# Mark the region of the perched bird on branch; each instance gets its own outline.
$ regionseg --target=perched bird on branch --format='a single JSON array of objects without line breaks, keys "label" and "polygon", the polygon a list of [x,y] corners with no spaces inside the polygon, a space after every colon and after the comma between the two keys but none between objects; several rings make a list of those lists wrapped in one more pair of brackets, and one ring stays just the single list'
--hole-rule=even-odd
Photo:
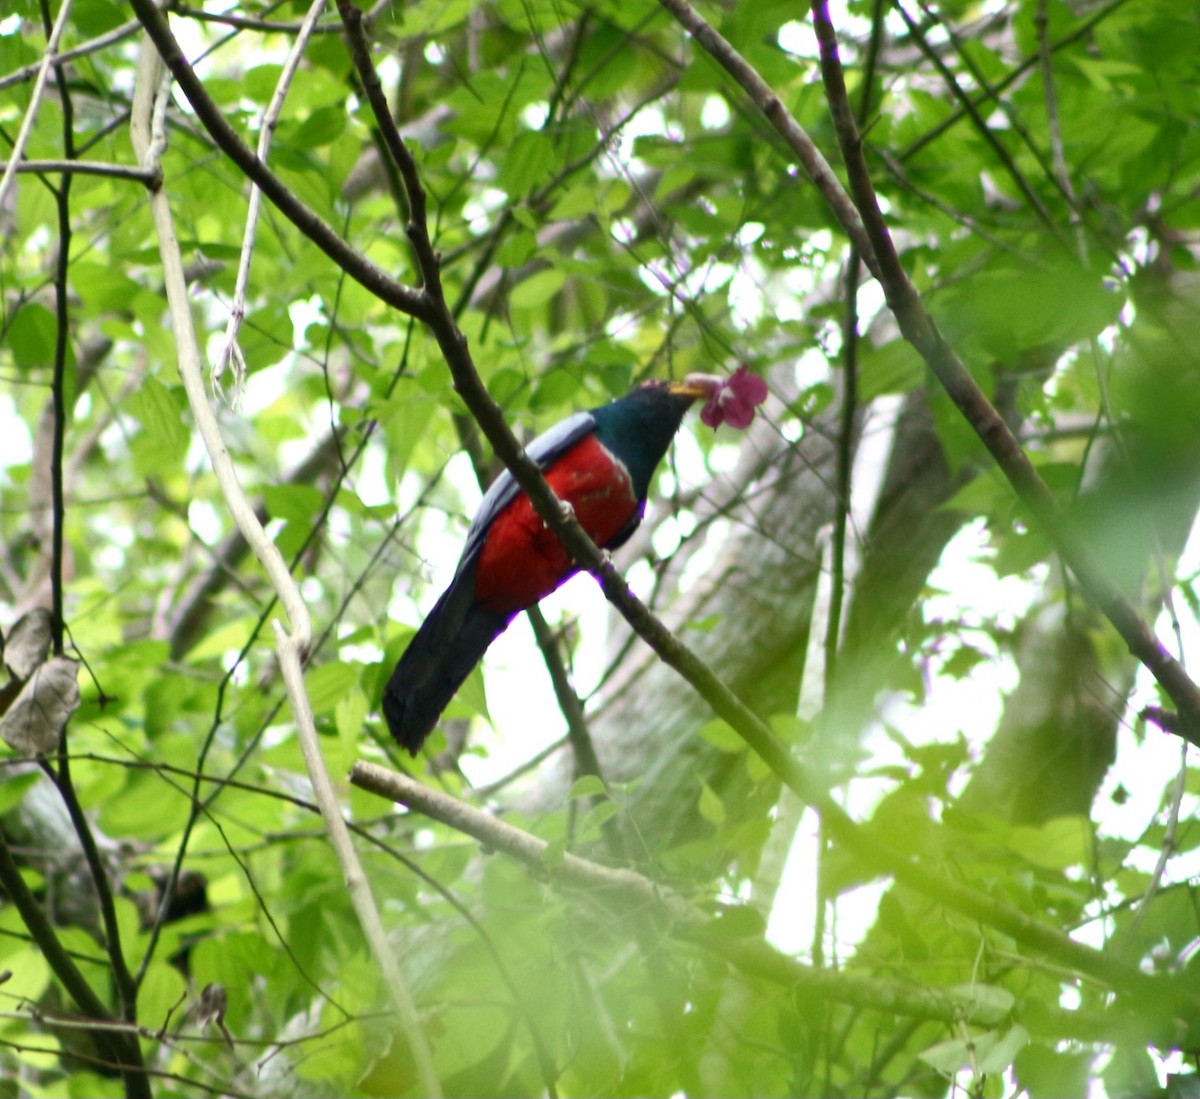
[{"label": "perched bird on branch", "polygon": [[[516,615],[553,591],[578,569],[566,549],[539,516],[508,470],[504,470],[489,488],[472,523],[453,580],[424,621],[390,677],[383,694],[382,708],[393,737],[415,756],[447,704],[490,645]],[[706,401],[701,418],[713,428],[722,422],[745,428],[766,394],[766,384],[742,368],[729,379],[694,373],[680,383],[651,382],[604,406],[572,415],[533,440],[525,454],[537,464],[557,497],[573,509],[576,519],[598,547],[611,551],[624,543],[640,523],[653,475],[689,408],[698,398]]]}]

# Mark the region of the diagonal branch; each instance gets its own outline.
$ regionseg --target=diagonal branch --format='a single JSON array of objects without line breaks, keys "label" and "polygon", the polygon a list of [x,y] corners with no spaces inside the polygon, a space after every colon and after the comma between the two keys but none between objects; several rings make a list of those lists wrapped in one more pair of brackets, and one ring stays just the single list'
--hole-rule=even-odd
[{"label": "diagonal branch", "polygon": [[1132,652],[1147,668],[1176,706],[1183,721],[1181,736],[1200,744],[1200,689],[1163,645],[1081,539],[1016,438],[952,348],[943,339],[901,263],[877,199],[862,150],[861,141],[847,94],[836,38],[825,0],[813,0],[812,11],[820,49],[822,74],[854,201],[879,261],[879,277],[889,306],[906,340],[917,350],[993,457],[1024,506],[1043,527],[1093,603],[1105,614]]},{"label": "diagonal branch", "polygon": [[[50,967],[80,1010],[93,1020],[102,1023],[114,1023],[114,1019],[78,968],[70,953],[63,945],[50,921],[30,891],[13,859],[6,840],[0,831],[0,881],[8,898],[17,910],[25,927]],[[117,1030],[98,1030],[95,1035],[98,1046],[114,1067],[120,1068],[125,1081],[126,1095],[131,1099],[149,1099],[151,1093],[136,1036],[130,1037]]]},{"label": "diagonal branch", "polygon": [[38,69],[29,103],[13,144],[10,156],[0,180],[0,209],[4,208],[19,164],[22,160],[25,148],[33,129],[45,91],[47,77],[56,57],[58,44],[70,16],[72,0],[63,0],[53,25],[49,31],[46,45]]}]

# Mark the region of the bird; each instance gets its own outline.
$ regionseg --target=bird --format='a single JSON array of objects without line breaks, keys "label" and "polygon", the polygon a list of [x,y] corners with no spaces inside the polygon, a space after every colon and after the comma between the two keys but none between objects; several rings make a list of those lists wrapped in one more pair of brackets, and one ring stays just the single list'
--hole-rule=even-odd
[{"label": "bird", "polygon": [[[425,619],[387,681],[382,698],[383,713],[393,738],[415,757],[463,681],[516,615],[551,593],[578,570],[572,558],[506,468],[489,487],[470,526],[454,577]],[[728,382],[711,374],[690,374],[681,382],[650,381],[606,405],[573,414],[536,438],[524,451],[599,548],[610,552],[625,543],[640,523],[655,470],[664,457],[689,407],[701,397],[714,409]]]}]

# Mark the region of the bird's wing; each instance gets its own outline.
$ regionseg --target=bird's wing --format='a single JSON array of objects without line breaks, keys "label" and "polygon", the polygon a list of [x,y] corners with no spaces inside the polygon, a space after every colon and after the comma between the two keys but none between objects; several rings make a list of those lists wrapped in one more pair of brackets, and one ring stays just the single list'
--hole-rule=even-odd
[{"label": "bird's wing", "polygon": [[[507,467],[497,477],[486,492],[469,529],[456,575],[473,562],[484,542],[491,522],[517,495],[520,489]],[[576,443],[594,431],[597,423],[590,410],[573,414],[535,438],[525,449],[525,454],[544,470],[565,453]]]}]

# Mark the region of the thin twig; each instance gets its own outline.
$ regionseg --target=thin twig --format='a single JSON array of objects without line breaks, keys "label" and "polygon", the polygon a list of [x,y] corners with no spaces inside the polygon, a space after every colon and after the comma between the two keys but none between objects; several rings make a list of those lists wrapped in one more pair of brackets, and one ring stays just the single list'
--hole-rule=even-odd
[{"label": "thin twig", "polygon": [[256,31],[266,34],[302,35],[338,33],[342,29],[339,22],[331,22],[314,25],[306,34],[305,27],[307,19],[297,22],[284,22],[238,15],[231,12],[211,12],[186,4],[174,2],[167,5],[171,13],[203,23],[210,23],[242,30]]},{"label": "thin twig", "polygon": [[[171,0],[168,7],[171,12],[197,21],[224,25],[240,30],[255,30],[265,33],[296,34],[301,32],[303,24],[295,22],[279,22],[266,19],[238,15],[231,12],[210,12],[175,0]],[[392,4],[394,0],[378,0],[363,18],[369,27]],[[331,22],[317,25],[312,29],[314,34],[341,33],[342,27],[341,22]]]},{"label": "thin twig", "polygon": [[1137,905],[1137,911],[1123,935],[1126,951],[1133,949],[1138,931],[1149,914],[1151,904],[1160,889],[1168,862],[1176,852],[1177,834],[1180,810],[1185,792],[1188,774],[1187,758],[1188,750],[1185,742],[1181,747],[1180,767],[1172,784],[1167,823],[1157,860],[1148,885]]},{"label": "thin twig", "polygon": [[[95,53],[136,33],[140,25],[137,19],[133,19],[99,36],[71,49],[54,54],[50,64],[57,68],[75,59]],[[40,70],[43,61],[39,61],[16,70],[0,79],[0,91],[17,84],[23,83],[35,77]]]},{"label": "thin twig", "polygon": [[586,775],[594,775],[602,778],[602,773],[589,730],[582,702],[572,685],[555,636],[539,607],[535,605],[527,610],[537,645],[543,656],[559,707],[567,723],[568,739],[574,755],[574,775],[576,779]]},{"label": "thin twig", "polygon": [[8,193],[15,178],[17,164],[21,161],[44,95],[47,76],[53,65],[59,42],[70,15],[73,0],[62,0],[58,14],[50,31],[37,74],[28,105],[3,174],[0,178],[0,210],[7,206]]},{"label": "thin twig", "polygon": [[147,185],[151,184],[153,180],[149,173],[137,167],[97,161],[50,159],[28,159],[20,161],[9,160],[0,165],[6,172],[12,164],[16,173],[57,173],[65,175],[78,175],[82,174],[127,179]]},{"label": "thin twig", "polygon": [[[233,388],[236,395],[244,383],[246,364],[238,342],[238,336],[245,314],[248,285],[263,191],[252,183],[242,246],[226,331],[212,364],[210,384],[216,391],[228,365],[233,365]],[[314,0],[301,24],[295,41],[284,64],[269,104],[262,118],[256,155],[266,165],[272,140],[288,91],[325,4],[325,0]]]},{"label": "thin twig", "polygon": [[1054,77],[1052,59],[1048,33],[1047,0],[1038,0],[1034,21],[1038,44],[1038,56],[1042,73],[1043,95],[1047,118],[1047,128],[1051,149],[1053,167],[1060,186],[1069,200],[1070,218],[1078,233],[1077,241],[1081,260],[1087,264],[1087,238],[1080,230],[1080,215],[1077,198],[1066,160],[1060,121],[1056,81]]}]

